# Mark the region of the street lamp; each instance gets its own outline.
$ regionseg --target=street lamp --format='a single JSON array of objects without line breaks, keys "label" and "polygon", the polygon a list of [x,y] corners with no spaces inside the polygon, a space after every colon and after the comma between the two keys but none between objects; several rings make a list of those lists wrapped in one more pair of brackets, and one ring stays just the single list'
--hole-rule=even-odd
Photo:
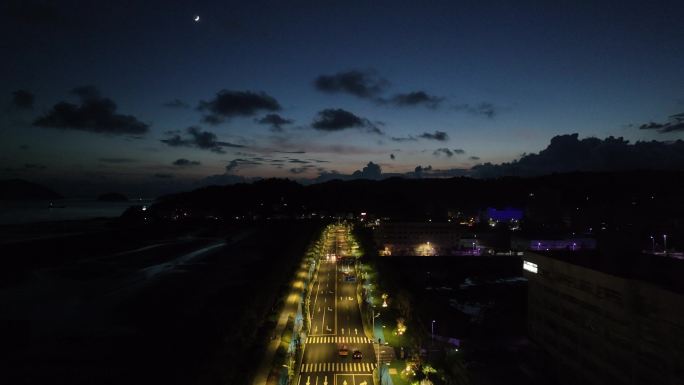
[{"label": "street lamp", "polygon": [[665,234],[663,235],[664,243],[664,254],[667,254],[667,235]]},{"label": "street lamp", "polygon": [[432,320],[431,327],[432,340],[434,341],[434,325],[436,321],[434,320]]},{"label": "street lamp", "polygon": [[651,234],[650,238],[652,241],[652,253],[655,254],[655,242],[653,234],[652,236]]}]

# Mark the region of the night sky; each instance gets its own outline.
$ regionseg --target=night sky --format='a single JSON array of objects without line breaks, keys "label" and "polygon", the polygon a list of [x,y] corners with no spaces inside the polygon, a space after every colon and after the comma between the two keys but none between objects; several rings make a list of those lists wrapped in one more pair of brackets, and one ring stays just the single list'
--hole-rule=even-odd
[{"label": "night sky", "polygon": [[171,1],[9,1],[1,9],[0,111],[0,178],[18,178],[45,183],[69,192],[111,189],[152,194],[207,183],[233,182],[265,177],[323,180],[338,176],[376,177],[381,173],[417,176],[421,170],[440,176],[468,174],[471,167],[481,163],[501,164],[546,149],[553,136],[578,133],[564,139],[577,142],[587,138],[623,137],[620,146],[655,140],[667,144],[684,137],[684,2],[568,1],[463,1],[427,2]]}]

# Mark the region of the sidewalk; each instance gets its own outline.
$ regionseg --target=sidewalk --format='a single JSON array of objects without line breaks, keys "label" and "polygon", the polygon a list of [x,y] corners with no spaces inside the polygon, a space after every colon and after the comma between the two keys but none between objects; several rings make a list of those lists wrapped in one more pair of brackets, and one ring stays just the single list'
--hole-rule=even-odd
[{"label": "sidewalk", "polygon": [[[274,359],[277,350],[281,343],[281,338],[290,316],[294,318],[297,312],[299,303],[303,293],[304,285],[294,285],[300,278],[295,278],[290,285],[292,289],[287,296],[274,331],[276,338],[269,342],[261,362],[254,376],[253,385],[266,385],[277,384],[278,378],[274,376],[274,378],[268,378],[271,373]],[[295,277],[301,277],[302,272],[305,276],[308,270],[306,262],[303,262],[295,274]]]}]

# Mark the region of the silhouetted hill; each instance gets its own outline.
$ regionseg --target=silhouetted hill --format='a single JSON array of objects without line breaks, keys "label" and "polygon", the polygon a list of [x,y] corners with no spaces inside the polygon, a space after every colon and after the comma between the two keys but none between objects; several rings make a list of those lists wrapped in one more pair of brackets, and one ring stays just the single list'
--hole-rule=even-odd
[{"label": "silhouetted hill", "polygon": [[673,215],[682,211],[681,198],[684,194],[684,171],[633,171],[629,172],[577,172],[529,178],[511,177],[492,179],[476,179],[465,177],[442,179],[413,179],[391,178],[383,180],[337,180],[306,186],[287,180],[270,179],[248,184],[208,187],[189,192],[161,197],[154,208],[164,210],[187,209],[226,216],[322,213],[357,213],[365,211],[381,216],[403,219],[446,218],[447,211],[467,211],[490,207],[518,206],[527,208],[527,213],[542,219],[574,215],[569,209],[583,208],[581,215],[586,217],[589,211],[595,216],[622,216],[631,213],[652,218]]},{"label": "silhouetted hill", "polygon": [[60,199],[64,197],[44,186],[23,180],[17,179],[12,179],[8,180],[0,180],[0,200],[43,200]]}]

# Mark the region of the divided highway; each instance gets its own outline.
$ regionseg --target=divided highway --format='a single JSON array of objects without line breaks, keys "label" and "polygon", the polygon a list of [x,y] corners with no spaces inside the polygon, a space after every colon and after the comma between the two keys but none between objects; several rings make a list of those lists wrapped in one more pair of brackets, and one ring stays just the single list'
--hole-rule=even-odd
[{"label": "divided highway", "polygon": [[294,385],[373,385],[372,373],[377,365],[374,348],[371,340],[365,337],[357,295],[357,284],[355,267],[352,258],[344,258],[350,252],[345,227],[339,226],[325,244],[324,257],[320,259],[321,263],[316,281],[314,281],[311,297],[311,332],[304,344],[303,358],[301,368],[294,381]]}]

